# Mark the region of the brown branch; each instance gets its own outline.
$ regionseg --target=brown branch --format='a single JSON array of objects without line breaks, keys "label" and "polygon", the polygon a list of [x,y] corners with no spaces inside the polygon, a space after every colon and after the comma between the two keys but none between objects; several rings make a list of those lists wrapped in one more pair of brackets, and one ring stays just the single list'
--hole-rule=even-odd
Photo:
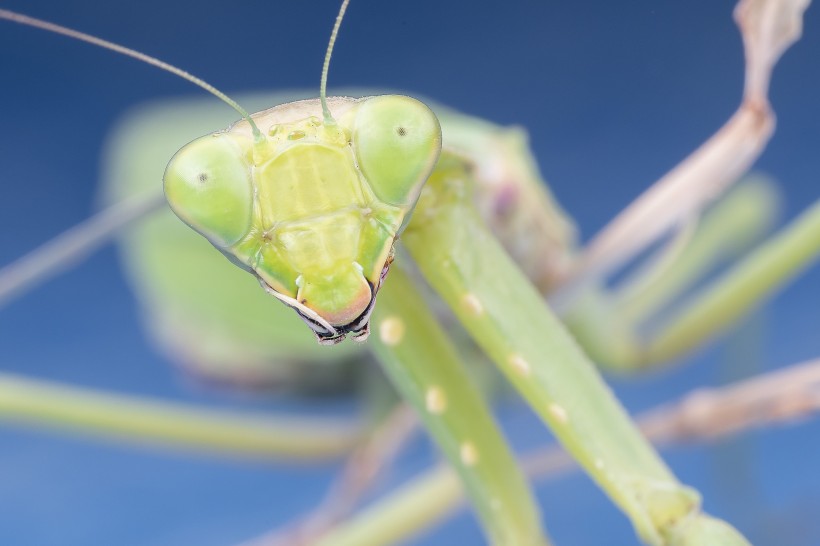
[{"label": "brown branch", "polygon": [[660,407],[643,415],[639,420],[640,427],[649,439],[660,446],[696,440],[708,440],[774,424],[790,422],[820,411],[820,359],[770,372],[725,388],[697,389],[677,403]]},{"label": "brown branch", "polygon": [[[788,423],[820,413],[820,359],[776,370],[726,387],[696,389],[677,402],[660,406],[639,415],[636,420],[641,430],[652,443],[660,447],[694,441],[707,441],[766,426]],[[523,463],[529,475],[545,478],[574,467],[574,461],[556,445],[524,456]]]},{"label": "brown branch", "polygon": [[745,84],[742,103],[736,112],[721,129],[689,156],[660,179],[621,212],[593,238],[579,259],[564,272],[559,303],[567,300],[585,283],[605,276],[624,264],[687,218],[692,217],[724,192],[747,171],[760,155],[774,131],[775,119],[769,105],[768,90],[772,69],[784,51],[799,38],[802,30],[802,15],[810,0],[741,0],[735,10],[735,19],[741,31],[746,59]]}]

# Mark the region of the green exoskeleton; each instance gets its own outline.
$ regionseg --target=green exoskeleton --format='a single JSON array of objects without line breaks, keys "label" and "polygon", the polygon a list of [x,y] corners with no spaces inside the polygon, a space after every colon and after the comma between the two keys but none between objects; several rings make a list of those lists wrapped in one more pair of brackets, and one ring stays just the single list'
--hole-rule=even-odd
[{"label": "green exoskeleton", "polygon": [[174,212],[238,265],[254,273],[268,292],[294,309],[311,328],[321,344],[337,344],[349,332],[356,341],[363,341],[369,335],[369,322],[378,291],[393,259],[393,243],[414,208],[422,187],[437,161],[441,145],[441,131],[434,113],[418,100],[401,96],[382,96],[363,99],[332,98],[327,101],[333,120],[321,122],[319,100],[303,101],[276,107],[251,117],[263,132],[254,134],[247,122],[241,122],[222,132],[202,137],[180,150],[169,163],[164,180],[165,194]]},{"label": "green exoskeleton", "polygon": [[[430,484],[462,484],[492,544],[539,545],[549,544],[531,489],[467,368],[466,351],[480,349],[618,507],[626,513],[643,542],[656,546],[691,544],[745,545],[749,543],[729,525],[701,512],[699,494],[679,481],[639,432],[599,376],[585,350],[605,361],[639,366],[680,352],[681,333],[660,336],[662,348],[633,339],[633,324],[606,322],[620,315],[616,299],[585,276],[583,259],[576,260],[572,228],[543,189],[529,156],[511,153],[521,147],[522,134],[464,119],[439,121],[429,108],[415,99],[394,95],[365,98],[324,98],[330,51],[347,2],[343,3],[328,49],[319,100],[295,101],[251,116],[228,99],[244,118],[226,130],[200,137],[177,152],[164,173],[164,192],[174,212],[229,260],[252,273],[270,294],[296,310],[322,343],[335,344],[348,335],[363,342],[372,317],[375,334],[367,345],[405,401],[411,404],[459,478],[441,472]],[[254,430],[263,438],[272,431],[254,424],[139,403],[120,404],[86,393],[60,393],[30,383],[5,381],[6,392],[28,394],[0,396],[4,413],[81,425],[106,432],[126,430],[154,440],[233,451],[296,456],[337,450],[357,441],[328,434],[294,434],[289,442],[255,443]],[[312,360],[316,343],[301,347],[285,318],[259,321],[244,301],[236,317],[219,324],[214,337],[194,323],[212,296],[219,321],[240,297],[216,292],[204,277],[210,267],[201,255],[191,256],[193,274],[181,281],[161,274],[141,276],[157,332],[175,325],[201,345],[224,343],[217,361],[233,362],[243,347],[263,366],[270,366],[274,350]],[[425,498],[417,498],[398,509],[353,520],[325,536],[323,545],[384,544],[403,539],[403,518],[414,510],[418,522],[431,518]],[[770,275],[756,275],[761,294],[781,282],[817,253],[815,231],[820,216],[814,211],[783,238],[800,256]],[[0,10],[2,17],[82,39],[159,65],[225,98],[204,82],[142,54],[48,23]],[[442,325],[417,277],[423,277],[469,334],[473,344],[458,344]],[[543,301],[568,282],[574,267],[583,283],[564,301],[565,317],[558,317]],[[726,305],[714,298],[696,312],[716,318],[715,328],[726,324]],[[284,333],[272,349],[248,342],[249,332],[274,339],[279,323]],[[148,273],[162,265],[141,259],[142,247],[131,254],[133,270]],[[652,316],[666,295],[633,312],[636,324]],[[446,511],[459,494],[451,492],[429,504]],[[177,258],[182,253],[157,244],[153,258]],[[685,332],[686,348],[702,341],[704,334]],[[705,238],[724,229],[704,226]],[[171,243],[176,233],[155,231]],[[385,279],[396,250],[395,270]],[[574,338],[558,318],[564,318],[575,334]],[[496,154],[513,160],[495,164]],[[265,295],[255,286],[254,301]],[[167,111],[162,123],[175,122]],[[780,252],[781,240],[770,246]]]}]

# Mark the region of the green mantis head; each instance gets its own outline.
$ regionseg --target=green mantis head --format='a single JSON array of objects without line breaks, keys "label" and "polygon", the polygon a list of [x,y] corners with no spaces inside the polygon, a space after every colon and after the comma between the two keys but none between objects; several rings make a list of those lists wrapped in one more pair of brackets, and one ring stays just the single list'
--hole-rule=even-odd
[{"label": "green mantis head", "polygon": [[247,122],[239,122],[226,131],[202,137],[182,148],[169,163],[164,179],[165,194],[171,207],[178,216],[239,265],[253,272],[270,293],[294,308],[313,329],[322,343],[337,343],[349,332],[357,340],[366,338],[374,298],[392,260],[393,243],[413,209],[423,185],[438,159],[442,135],[436,115],[421,102],[405,96],[381,96],[363,99],[333,98],[327,100],[337,119],[331,123],[321,123],[319,101],[302,101],[278,107],[252,116],[262,134],[255,134]]}]

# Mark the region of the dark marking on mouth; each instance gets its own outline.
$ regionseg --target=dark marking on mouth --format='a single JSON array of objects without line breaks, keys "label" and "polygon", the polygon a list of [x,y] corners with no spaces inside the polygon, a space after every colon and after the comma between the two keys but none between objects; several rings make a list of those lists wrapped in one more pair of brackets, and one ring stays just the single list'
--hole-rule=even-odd
[{"label": "dark marking on mouth", "polygon": [[[305,314],[298,308],[283,302],[294,310],[301,319],[309,326],[316,336],[318,342],[322,345],[335,345],[345,339],[346,335],[350,334],[353,341],[362,342],[366,340],[370,332],[370,317],[374,307],[378,289],[388,270],[393,257],[392,251],[382,272],[378,287],[367,281],[371,292],[370,302],[362,313],[348,324],[341,326],[334,326],[333,331],[329,331],[325,326]],[[256,276],[265,291],[277,292],[261,278]],[[298,303],[306,306],[307,300],[302,300]]]},{"label": "dark marking on mouth", "polygon": [[323,326],[311,318],[305,315],[297,308],[293,308],[303,321],[309,325],[315,334],[320,344],[328,345],[340,343],[349,333],[354,341],[364,341],[369,333],[369,327],[370,315],[375,304],[376,293],[372,284],[369,283],[371,291],[371,299],[366,309],[357,317],[347,325],[339,326],[334,326],[336,332],[330,332]]}]

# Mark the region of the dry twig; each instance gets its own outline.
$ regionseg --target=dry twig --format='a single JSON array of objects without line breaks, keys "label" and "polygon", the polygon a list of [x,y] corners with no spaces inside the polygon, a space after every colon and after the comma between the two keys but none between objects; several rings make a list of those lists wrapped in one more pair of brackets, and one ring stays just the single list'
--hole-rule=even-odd
[{"label": "dry twig", "polygon": [[802,15],[811,0],[740,0],[733,14],[742,34],[746,59],[745,84],[742,103],[736,112],[721,129],[689,156],[654,184],[613,219],[589,244],[577,262],[568,268],[563,277],[564,286],[561,290],[561,301],[586,282],[603,277],[623,265],[687,218],[691,218],[720,195],[746,172],[760,155],[774,131],[775,119],[768,100],[768,88],[773,67],[786,49],[800,37],[802,30]]}]

